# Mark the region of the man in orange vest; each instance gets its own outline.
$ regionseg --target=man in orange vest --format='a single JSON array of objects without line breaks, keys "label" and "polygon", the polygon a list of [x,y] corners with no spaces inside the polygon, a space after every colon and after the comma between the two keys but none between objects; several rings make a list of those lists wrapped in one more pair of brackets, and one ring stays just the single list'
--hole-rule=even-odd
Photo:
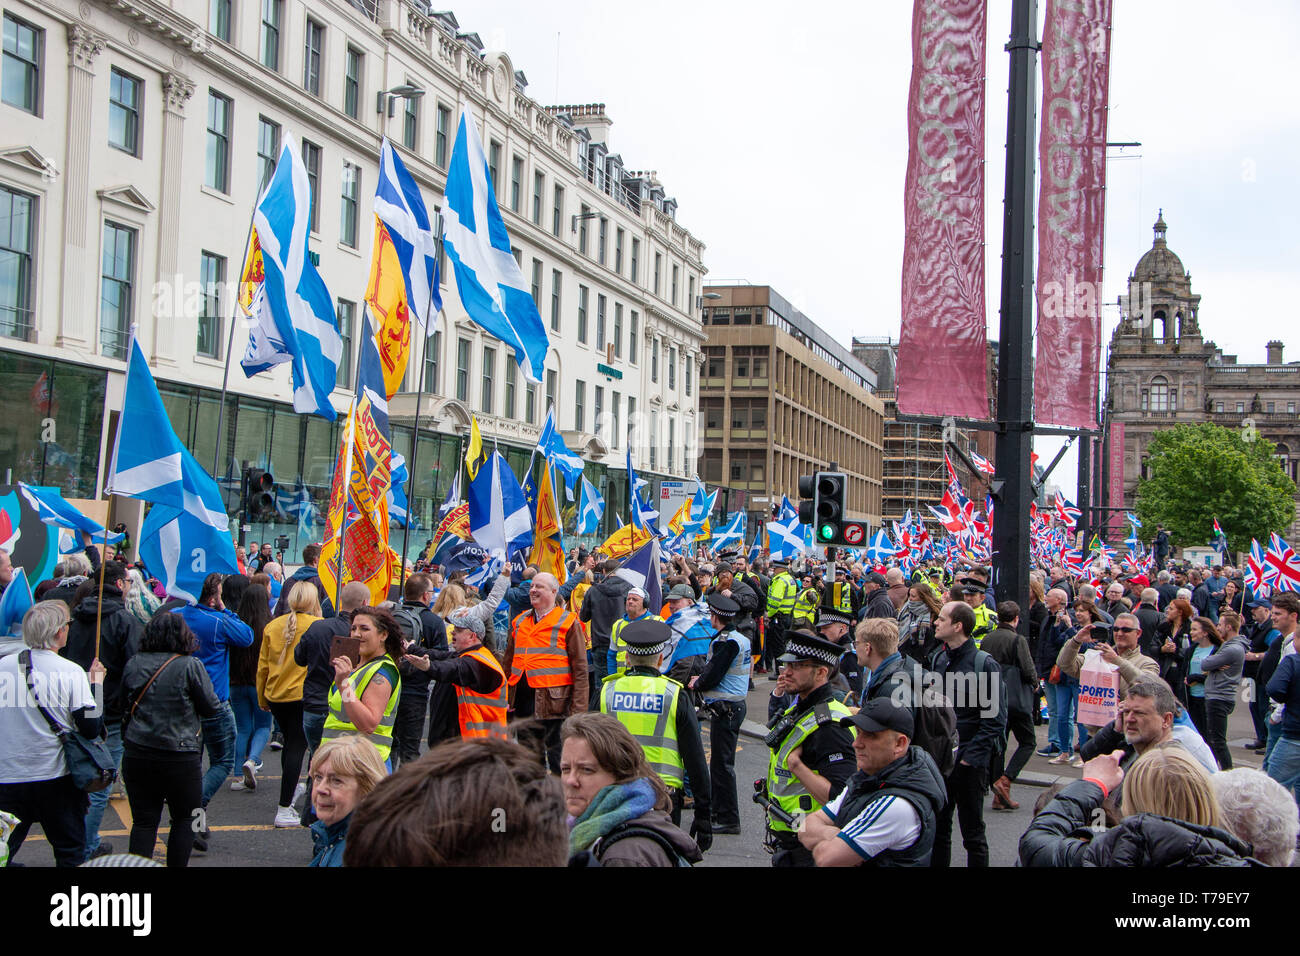
[{"label": "man in orange vest", "polygon": [[558,774],[561,747],[560,730],[564,718],[587,710],[589,688],[585,642],[576,615],[556,603],[559,584],[553,575],[542,572],[532,578],[529,591],[531,609],[515,617],[511,624],[502,663],[508,677],[512,707],[517,718],[535,717],[544,725],[548,765]]},{"label": "man in orange vest", "polygon": [[508,686],[505,671],[490,650],[483,645],[484,625],[481,619],[464,613],[451,615],[447,622],[452,630],[452,653],[434,649],[426,655],[405,655],[404,660],[429,675],[434,684],[430,702],[429,747],[457,738],[506,737]]}]

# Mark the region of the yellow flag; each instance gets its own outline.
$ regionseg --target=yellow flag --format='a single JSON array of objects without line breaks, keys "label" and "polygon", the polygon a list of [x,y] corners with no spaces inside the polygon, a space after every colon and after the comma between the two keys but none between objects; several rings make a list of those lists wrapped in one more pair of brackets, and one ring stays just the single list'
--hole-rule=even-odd
[{"label": "yellow flag", "polygon": [[625,557],[638,549],[651,539],[649,532],[637,531],[631,524],[627,524],[613,533],[600,545],[595,550],[615,559]]},{"label": "yellow flag", "polygon": [[476,478],[480,462],[483,457],[483,446],[481,434],[478,427],[476,417],[472,416],[471,421],[470,439],[465,460],[468,474],[471,480]]},{"label": "yellow flag", "polygon": [[692,499],[686,499],[670,521],[669,526],[670,531],[674,534],[680,534],[683,530],[686,522],[690,520],[692,505]]},{"label": "yellow flag", "polygon": [[551,468],[545,467],[542,471],[542,476],[537,496],[534,541],[530,562],[538,567],[540,571],[554,574],[558,580],[565,578],[563,541],[551,476]]},{"label": "yellow flag", "polygon": [[399,259],[387,230],[376,216],[372,263],[365,299],[370,312],[384,377],[387,398],[391,399],[398,390],[405,375],[410,352],[411,326],[405,283]]}]

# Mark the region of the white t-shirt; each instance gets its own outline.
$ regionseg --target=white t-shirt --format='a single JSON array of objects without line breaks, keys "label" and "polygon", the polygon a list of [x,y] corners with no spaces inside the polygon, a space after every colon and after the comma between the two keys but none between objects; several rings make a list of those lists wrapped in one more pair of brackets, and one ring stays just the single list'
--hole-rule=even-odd
[{"label": "white t-shirt", "polygon": [[[65,776],[68,771],[61,744],[34,703],[26,685],[25,669],[20,662],[20,652],[0,659],[0,783],[37,782]],[[32,650],[33,684],[39,701],[62,727],[74,729],[71,712],[84,707],[94,709],[96,705],[87,674],[79,665],[49,650]]]},{"label": "white t-shirt", "polygon": [[921,836],[921,820],[916,810],[908,800],[889,794],[878,795],[854,818],[846,822],[838,819],[839,809],[847,792],[847,787],[822,809],[834,824],[840,827],[838,838],[845,841],[867,861],[887,850],[909,848]]}]

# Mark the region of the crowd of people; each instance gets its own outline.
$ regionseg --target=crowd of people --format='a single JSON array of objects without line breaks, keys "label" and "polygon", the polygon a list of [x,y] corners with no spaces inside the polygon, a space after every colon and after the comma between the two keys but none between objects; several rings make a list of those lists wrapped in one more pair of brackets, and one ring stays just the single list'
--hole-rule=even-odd
[{"label": "crowd of people", "polygon": [[[530,566],[471,586],[466,575],[416,563],[383,602],[355,581],[328,595],[316,568],[320,548],[308,545],[292,575],[267,545],[251,548],[236,575],[208,574],[195,601],[160,593],[145,567],[86,543],[85,553],[66,556],[50,580],[39,582],[19,634],[0,637],[0,684],[24,690],[0,708],[0,812],[11,821],[10,860],[39,823],[59,866],[127,854],[151,859],[167,808],[166,866],[183,866],[215,840],[209,806],[219,790],[256,791],[266,749],[281,751],[274,828],[310,828],[312,866],[491,864],[684,867],[701,861],[719,835],[761,839],[775,866],[950,866],[956,825],[970,866],[990,865],[985,813],[1019,809],[1015,785],[1034,753],[1081,776],[1043,791],[1018,848],[1021,865],[1289,865],[1300,826],[1300,669],[1295,644],[1300,597],[1289,591],[1257,596],[1234,568],[1166,568],[1152,579],[1099,566],[1086,581],[1051,566],[1033,570],[1029,606],[993,601],[988,567],[873,568],[856,562],[748,561],[740,554],[665,557],[656,588],[609,556],[575,549],[560,577]],[[764,724],[768,771],[755,798],[765,809],[763,833],[743,833],[735,755],[745,722]],[[69,752],[70,735],[94,745],[130,804],[130,839],[118,852],[99,832],[113,787],[81,780]],[[1238,701],[1247,700],[1263,771],[1233,767],[1227,722]],[[0,550],[0,589],[13,573]],[[1048,723],[1043,748],[1034,728]]]}]

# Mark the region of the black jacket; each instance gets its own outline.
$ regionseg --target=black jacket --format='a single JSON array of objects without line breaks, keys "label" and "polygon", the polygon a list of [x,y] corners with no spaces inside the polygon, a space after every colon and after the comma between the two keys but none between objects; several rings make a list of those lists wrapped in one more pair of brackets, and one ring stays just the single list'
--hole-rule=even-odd
[{"label": "black jacket", "polygon": [[[107,723],[120,720],[122,713],[120,698],[122,677],[127,662],[137,651],[144,630],[139,621],[125,609],[120,590],[105,583],[98,658],[107,670],[104,683],[104,718]],[[85,598],[72,612],[66,644],[59,654],[77,663],[88,671],[95,656],[95,639],[98,598],[93,595]]]},{"label": "black jacket", "polygon": [[1261,865],[1251,857],[1252,848],[1222,829],[1196,825],[1145,812],[1125,819],[1118,826],[1095,836],[1089,828],[1104,799],[1101,787],[1085,779],[1068,784],[1032,822],[1019,841],[1020,864],[1028,867],[1071,866],[1147,868],[1158,867],[1244,866]]},{"label": "black jacket", "polygon": [[879,618],[897,619],[897,612],[889,596],[887,588],[882,586],[877,588],[865,601],[860,614],[860,619]]},{"label": "black jacket", "polygon": [[1178,587],[1172,583],[1155,586],[1159,597],[1158,608],[1162,613],[1171,601],[1175,600],[1177,596]]},{"label": "black jacket", "polygon": [[319,577],[317,567],[303,565],[283,582],[280,596],[273,611],[273,617],[277,617],[288,613],[289,609],[288,603],[289,595],[293,585],[301,581],[313,582],[316,586],[321,607],[322,617],[327,619],[335,616],[335,610],[330,598]]},{"label": "black jacket", "polygon": [[[430,651],[448,651],[447,629],[443,619],[423,603],[403,601],[402,605],[416,610],[420,618],[421,634],[415,645],[406,653],[428,657]],[[398,662],[402,681],[402,696],[398,706],[406,711],[415,706],[422,710],[427,702],[430,674],[403,662]]]},{"label": "black jacket", "polygon": [[313,622],[303,634],[294,648],[294,659],[297,664],[307,668],[303,689],[303,707],[305,712],[319,714],[328,712],[328,693],[336,675],[329,654],[334,636],[349,636],[351,626],[349,613],[345,612],[335,616]]},{"label": "black jacket", "polygon": [[[630,582],[614,573],[593,585],[585,592],[579,615],[580,620],[591,624],[590,631],[592,650],[599,666],[603,667],[604,653],[608,648],[613,624],[625,614],[625,598],[632,586]],[[654,614],[659,609],[651,609]]]},{"label": "black jacket", "polygon": [[[162,652],[141,652],[128,661],[122,681],[123,738],[126,748],[139,747],[155,750],[198,754],[201,746],[200,737],[201,719],[215,716],[221,707],[204,664],[195,655],[181,655],[163,667],[172,655]],[[131,708],[138,698],[138,705],[132,715]],[[156,671],[159,676],[149,684]]]},{"label": "black jacket", "polygon": [[[456,688],[460,686],[479,694],[488,694],[501,688],[502,676],[475,658],[460,652],[450,652],[444,649],[428,653],[431,660],[430,669],[426,674],[411,668],[414,674],[434,683],[429,705],[429,727],[428,742],[430,749],[445,740],[454,740],[460,738]],[[403,671],[403,694],[408,679]]]},{"label": "black jacket", "polygon": [[871,674],[870,682],[864,692],[864,702],[881,697],[903,701],[915,713],[917,696],[923,687],[922,666],[914,659],[901,653],[901,648],[898,656],[889,659]]},{"label": "black jacket", "polygon": [[921,834],[911,846],[898,849],[887,849],[863,863],[874,866],[929,866],[936,830],[936,818],[946,804],[946,783],[932,757],[918,746],[911,746],[906,754],[876,774],[869,775],[859,769],[849,778],[843,799],[833,821],[841,831],[865,810],[871,802],[882,796],[891,795],[904,799],[916,810],[921,822]]},{"label": "black jacket", "polygon": [[762,615],[765,609],[760,603],[759,595],[750,584],[741,579],[733,578],[730,597],[740,605],[740,610],[733,619],[732,627],[746,636],[751,641],[751,647],[755,645],[757,634],[757,617]]},{"label": "black jacket", "polygon": [[[856,760],[853,748],[853,738],[849,730],[832,721],[821,725],[805,738],[801,751],[801,760],[811,770],[832,782],[829,798],[834,798],[844,786],[856,769]],[[795,722],[814,706],[832,700],[830,685],[826,684],[816,689],[796,703],[789,716]],[[781,744],[778,740],[774,745],[769,745],[772,750],[778,750]],[[783,719],[778,715],[777,720]]]},{"label": "black jacket", "polygon": [[[987,771],[993,754],[1001,748],[1005,735],[1008,711],[1007,695],[1000,692],[1001,668],[993,658],[986,654],[980,655],[977,663],[977,649],[970,639],[954,650],[946,648],[935,660],[935,672],[943,679],[949,674],[958,675],[974,673],[985,675],[974,682],[974,695],[963,692],[971,683],[966,679],[959,680],[962,693],[953,693],[959,743],[956,756],[958,762],[965,762],[975,769]],[[945,693],[949,693],[949,680],[944,680]]]},{"label": "black jacket", "polygon": [[1145,656],[1158,660],[1157,652],[1159,645],[1157,634],[1163,615],[1156,607],[1146,603],[1139,603],[1132,612],[1137,617],[1141,628],[1141,634],[1139,640],[1139,650]]},{"label": "black jacket", "polygon": [[1044,620],[1043,629],[1039,636],[1035,663],[1037,672],[1042,679],[1047,680],[1052,668],[1073,626],[1073,621],[1068,625],[1060,625],[1054,616],[1049,614]]}]

